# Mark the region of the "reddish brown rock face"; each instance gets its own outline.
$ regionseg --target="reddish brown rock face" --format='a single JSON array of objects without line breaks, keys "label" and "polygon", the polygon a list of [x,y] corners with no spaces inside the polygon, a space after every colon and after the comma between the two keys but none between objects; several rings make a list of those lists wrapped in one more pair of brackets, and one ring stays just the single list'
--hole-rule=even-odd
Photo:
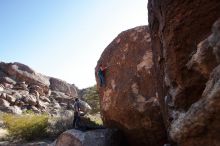
[{"label": "reddish brown rock face", "polygon": [[201,98],[190,107],[187,112],[181,114],[178,119],[173,121],[170,127],[170,135],[172,139],[176,141],[182,146],[190,146],[199,145],[204,146],[208,145],[213,146],[220,146],[220,139],[219,141],[220,133],[219,135],[220,128],[220,114],[219,116],[220,108],[220,90],[219,86],[220,76],[220,68],[219,64],[220,62],[219,58],[220,54],[218,53],[220,48],[220,19],[213,25],[213,32],[208,38],[201,42],[198,46],[197,52],[193,55],[191,60],[187,64],[188,68],[199,71],[204,75],[209,74],[209,79],[207,83],[206,82],[206,87],[201,96]]},{"label": "reddish brown rock face", "polygon": [[[155,93],[153,79],[153,64],[151,46],[151,40],[148,31],[149,31],[147,26],[142,26],[122,32],[111,44],[106,48],[97,64],[96,71],[98,71],[98,67],[101,63],[105,66],[111,65],[106,72],[106,86],[98,88],[101,98],[101,106],[104,123],[109,127],[116,127],[123,131],[129,143],[134,146],[144,145],[153,146],[161,146],[165,141],[166,137],[166,133],[164,128],[158,100],[157,99]],[[99,80],[97,74],[96,76],[97,82],[99,87]]]},{"label": "reddish brown rock face", "polygon": [[[156,72],[156,90],[158,93],[163,113],[164,119],[167,125],[170,125],[170,137],[181,146],[193,146],[197,145],[204,146],[208,145],[216,146],[220,145],[220,143],[217,137],[220,137],[216,131],[220,130],[218,126],[220,122],[219,117],[216,113],[219,113],[219,104],[215,104],[213,103],[218,102],[217,85],[210,87],[210,81],[207,83],[208,80],[219,80],[217,79],[212,79],[215,74],[218,74],[218,69],[214,69],[219,64],[218,60],[219,48],[219,25],[217,22],[213,28],[213,33],[210,37],[212,25],[220,16],[220,2],[217,0],[210,1],[202,0],[193,0],[195,1],[185,0],[172,1],[170,0],[149,0],[148,8],[149,10],[149,24],[152,42],[153,56]],[[171,99],[165,101],[164,97],[168,95]],[[169,114],[166,112],[168,107]],[[213,74],[211,78],[209,74]],[[211,109],[212,105],[215,109]]]},{"label": "reddish brown rock face", "polygon": [[205,87],[206,78],[196,71],[186,69],[186,66],[187,63],[195,52],[197,48],[197,44],[206,38],[210,33],[211,27],[220,15],[220,4],[219,0],[208,1],[206,0],[180,0],[176,1],[166,0],[158,1],[160,0],[150,0],[148,5],[149,13],[149,21],[151,33],[153,48],[154,61],[156,65],[156,72],[158,79],[158,87],[157,87],[160,97],[164,97],[167,92],[167,87],[172,95],[175,105],[179,108],[186,109],[194,102],[198,99]]}]

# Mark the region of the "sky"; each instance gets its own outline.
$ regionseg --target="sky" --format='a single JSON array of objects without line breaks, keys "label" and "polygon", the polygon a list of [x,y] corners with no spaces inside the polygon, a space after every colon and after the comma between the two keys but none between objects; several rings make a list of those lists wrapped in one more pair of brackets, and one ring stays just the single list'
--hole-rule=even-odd
[{"label": "sky", "polygon": [[94,69],[103,51],[120,32],[138,26],[148,24],[147,11],[147,0],[65,0],[0,0],[0,61],[7,62],[19,62],[28,65],[37,72],[49,76],[59,78],[77,86],[81,89],[96,84],[95,79],[95,71]]}]

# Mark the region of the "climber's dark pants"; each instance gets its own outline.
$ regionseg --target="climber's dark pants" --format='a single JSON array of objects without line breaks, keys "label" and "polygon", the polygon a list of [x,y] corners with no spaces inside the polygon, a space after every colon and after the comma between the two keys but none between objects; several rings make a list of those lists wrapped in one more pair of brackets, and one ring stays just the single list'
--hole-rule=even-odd
[{"label": "climber's dark pants", "polygon": [[101,88],[104,84],[105,87],[105,79],[103,74],[99,74],[98,77],[99,75],[100,84]]},{"label": "climber's dark pants", "polygon": [[74,117],[73,124],[73,128],[79,128],[80,119],[80,115],[79,112],[74,112]]}]

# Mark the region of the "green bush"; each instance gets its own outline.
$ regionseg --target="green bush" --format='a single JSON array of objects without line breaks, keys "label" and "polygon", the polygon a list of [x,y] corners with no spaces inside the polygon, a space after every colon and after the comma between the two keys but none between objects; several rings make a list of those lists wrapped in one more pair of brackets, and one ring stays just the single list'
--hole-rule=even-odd
[{"label": "green bush", "polygon": [[38,115],[34,114],[18,115],[6,114],[4,115],[3,116],[3,120],[8,130],[9,134],[10,137],[18,139],[31,140],[43,137],[47,135],[48,117],[47,115]]}]

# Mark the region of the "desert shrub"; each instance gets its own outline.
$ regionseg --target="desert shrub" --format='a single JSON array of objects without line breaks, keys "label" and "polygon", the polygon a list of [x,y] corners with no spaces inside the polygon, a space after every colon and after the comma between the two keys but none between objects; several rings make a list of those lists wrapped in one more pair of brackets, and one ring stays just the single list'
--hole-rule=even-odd
[{"label": "desert shrub", "polygon": [[73,111],[67,110],[63,111],[60,111],[62,112],[58,115],[60,116],[54,117],[50,117],[49,122],[48,129],[48,133],[50,136],[51,137],[56,137],[62,133],[63,132],[67,130],[72,129],[73,115],[74,117]]},{"label": "desert shrub", "polygon": [[14,139],[16,138],[17,139],[32,140],[38,138],[44,137],[47,136],[48,118],[48,116],[47,115],[43,115],[31,114],[20,115],[4,114],[3,116],[3,120],[9,133],[10,134],[8,135]]},{"label": "desert shrub", "polygon": [[23,111],[23,114],[35,114],[33,110],[25,110],[27,111]]}]

